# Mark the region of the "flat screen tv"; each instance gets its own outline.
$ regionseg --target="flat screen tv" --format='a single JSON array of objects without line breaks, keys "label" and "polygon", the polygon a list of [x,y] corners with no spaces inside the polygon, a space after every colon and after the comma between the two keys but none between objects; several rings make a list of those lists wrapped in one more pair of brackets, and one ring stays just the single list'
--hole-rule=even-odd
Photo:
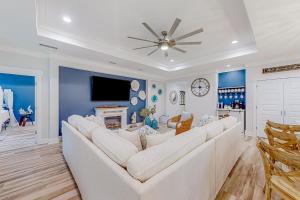
[{"label": "flat screen tv", "polygon": [[102,77],[92,76],[91,79],[91,100],[94,101],[129,101],[130,95],[130,81],[124,80],[114,79]]}]

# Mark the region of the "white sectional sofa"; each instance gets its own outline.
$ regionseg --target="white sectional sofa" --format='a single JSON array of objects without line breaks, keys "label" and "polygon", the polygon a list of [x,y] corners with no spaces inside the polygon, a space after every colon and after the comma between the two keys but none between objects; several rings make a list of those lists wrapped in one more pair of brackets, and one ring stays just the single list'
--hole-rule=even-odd
[{"label": "white sectional sofa", "polygon": [[[64,121],[62,126],[63,148],[63,153],[78,186],[84,200],[168,200],[209,200],[214,199],[240,155],[241,151],[240,144],[241,144],[240,123],[236,123],[226,130],[218,134],[204,143],[198,146],[175,162],[152,177],[143,182],[133,178],[127,170],[119,165],[111,159],[90,140],[69,124]],[[151,151],[152,146],[146,151]],[[161,145],[168,145],[163,143]]]}]

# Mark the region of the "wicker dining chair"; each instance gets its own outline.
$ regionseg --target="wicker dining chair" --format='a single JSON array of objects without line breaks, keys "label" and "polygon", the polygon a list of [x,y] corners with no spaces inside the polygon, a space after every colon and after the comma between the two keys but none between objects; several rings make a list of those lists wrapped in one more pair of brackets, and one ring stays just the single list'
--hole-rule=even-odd
[{"label": "wicker dining chair", "polygon": [[[263,163],[265,175],[265,199],[270,200],[272,191],[276,192],[280,197],[284,199],[299,200],[300,198],[300,155],[287,152],[274,147],[266,143],[263,140],[259,139],[257,141],[257,146],[259,150]],[[290,171],[284,170],[277,166],[277,162],[282,163],[287,166],[294,169]],[[276,164],[272,161],[275,160]]]},{"label": "wicker dining chair", "polygon": [[300,153],[300,141],[297,137],[295,133],[299,131],[300,130],[300,126],[298,125],[288,125],[280,124],[269,121],[266,124],[265,130],[264,130],[266,134],[269,141],[269,144],[273,146],[274,147],[284,149],[284,150],[296,153]]}]

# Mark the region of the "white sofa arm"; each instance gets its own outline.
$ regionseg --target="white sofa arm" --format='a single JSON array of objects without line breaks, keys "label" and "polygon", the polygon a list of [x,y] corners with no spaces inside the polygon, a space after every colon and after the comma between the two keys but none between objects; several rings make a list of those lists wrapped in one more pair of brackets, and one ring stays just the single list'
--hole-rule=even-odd
[{"label": "white sofa arm", "polygon": [[74,128],[64,121],[62,124],[63,152],[64,156],[80,190],[81,195],[84,200],[97,200],[101,199],[118,200],[140,200],[142,183],[134,179],[128,174],[126,170],[121,167],[108,158],[102,151],[95,146],[85,137]]}]

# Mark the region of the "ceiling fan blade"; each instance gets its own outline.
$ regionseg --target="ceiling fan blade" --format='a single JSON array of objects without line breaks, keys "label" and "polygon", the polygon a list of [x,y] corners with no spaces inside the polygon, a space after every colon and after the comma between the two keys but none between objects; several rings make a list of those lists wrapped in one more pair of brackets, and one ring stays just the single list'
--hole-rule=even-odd
[{"label": "ceiling fan blade", "polygon": [[148,55],[149,56],[153,54],[154,53],[160,49],[158,48],[155,49],[146,55]]},{"label": "ceiling fan blade", "polygon": [[142,23],[145,27],[145,28],[151,32],[157,39],[159,39],[161,38],[157,35],[159,34],[156,34],[150,26],[146,23]]},{"label": "ceiling fan blade", "polygon": [[178,51],[182,53],[186,53],[186,51],[182,49],[176,47],[172,47],[173,49]]},{"label": "ceiling fan blade", "polygon": [[168,57],[168,52],[166,50],[164,53],[165,57]]},{"label": "ceiling fan blade", "polygon": [[203,28],[199,28],[201,29],[198,29],[194,31],[184,35],[180,36],[176,38],[174,38],[175,41],[179,41],[183,39],[187,38],[199,33],[203,32]]},{"label": "ceiling fan blade", "polygon": [[137,48],[132,49],[134,50],[138,50],[141,49],[154,47],[158,47],[158,45],[154,45],[150,46],[146,46]]},{"label": "ceiling fan blade", "polygon": [[201,42],[180,42],[176,43],[176,45],[199,45],[203,43]]},{"label": "ceiling fan blade", "polygon": [[153,41],[145,39],[138,38],[136,37],[132,37],[130,36],[127,38],[131,39],[143,41],[148,42],[154,43],[158,44],[158,42]]},{"label": "ceiling fan blade", "polygon": [[180,23],[181,21],[181,19],[177,18],[176,18],[171,28],[168,33],[169,36],[172,36],[175,31]]}]

